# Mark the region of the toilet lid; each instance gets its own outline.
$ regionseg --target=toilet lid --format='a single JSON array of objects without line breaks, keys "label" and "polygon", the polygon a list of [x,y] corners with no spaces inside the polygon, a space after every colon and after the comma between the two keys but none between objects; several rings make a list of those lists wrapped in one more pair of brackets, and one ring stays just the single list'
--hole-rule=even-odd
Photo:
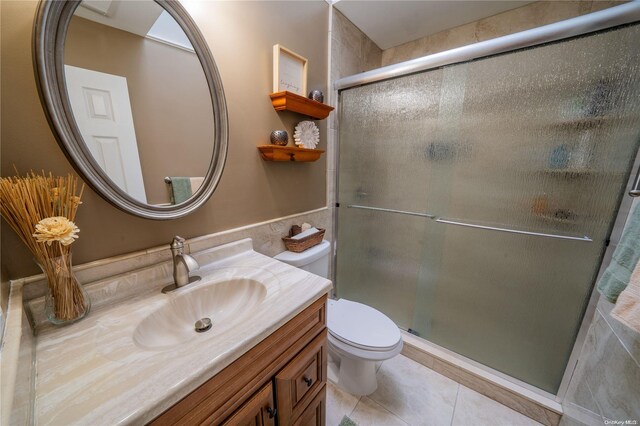
[{"label": "toilet lid", "polygon": [[401,338],[400,331],[393,321],[376,309],[363,304],[343,299],[336,300],[329,300],[327,320],[329,332],[336,338],[348,344],[371,350],[384,350],[392,348],[397,345]]}]

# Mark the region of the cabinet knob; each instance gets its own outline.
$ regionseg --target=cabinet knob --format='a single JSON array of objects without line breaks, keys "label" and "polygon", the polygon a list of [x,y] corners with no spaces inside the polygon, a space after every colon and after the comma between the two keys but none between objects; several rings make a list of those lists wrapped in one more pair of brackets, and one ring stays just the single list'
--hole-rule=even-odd
[{"label": "cabinet knob", "polygon": [[271,419],[275,417],[277,412],[277,410],[275,408],[267,407],[266,410],[269,416],[267,416]]},{"label": "cabinet knob", "polygon": [[307,385],[309,388],[312,385],[313,381],[311,378],[305,376],[304,375],[303,380]]}]

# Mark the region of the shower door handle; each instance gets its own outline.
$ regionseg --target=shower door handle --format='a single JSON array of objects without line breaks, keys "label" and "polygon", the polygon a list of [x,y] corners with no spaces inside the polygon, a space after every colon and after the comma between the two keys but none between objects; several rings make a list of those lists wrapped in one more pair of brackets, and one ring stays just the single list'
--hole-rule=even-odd
[{"label": "shower door handle", "polygon": [[633,184],[631,189],[628,194],[632,197],[639,197],[640,195],[640,167],[639,167]]}]

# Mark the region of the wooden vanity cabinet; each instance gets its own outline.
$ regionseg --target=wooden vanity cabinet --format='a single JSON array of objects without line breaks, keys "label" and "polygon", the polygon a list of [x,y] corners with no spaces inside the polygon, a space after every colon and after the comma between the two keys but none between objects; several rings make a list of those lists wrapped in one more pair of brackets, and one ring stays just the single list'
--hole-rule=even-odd
[{"label": "wooden vanity cabinet", "polygon": [[327,336],[326,323],[326,296],[323,296],[303,311],[235,361],[155,419],[150,424],[154,426],[165,425],[240,425],[271,426],[305,425],[323,426],[325,421],[326,401]]},{"label": "wooden vanity cabinet", "polygon": [[326,422],[326,383],[320,391],[294,423],[294,426],[325,426]]},{"label": "wooden vanity cabinet", "polygon": [[270,382],[247,401],[228,419],[222,424],[225,426],[243,425],[260,426],[276,426],[275,414],[276,415],[274,396],[272,383]]},{"label": "wooden vanity cabinet", "polygon": [[292,425],[302,414],[306,410],[310,403],[324,386],[326,382],[326,331],[324,331],[311,342],[282,369],[275,377],[275,383],[278,402],[279,425]]}]

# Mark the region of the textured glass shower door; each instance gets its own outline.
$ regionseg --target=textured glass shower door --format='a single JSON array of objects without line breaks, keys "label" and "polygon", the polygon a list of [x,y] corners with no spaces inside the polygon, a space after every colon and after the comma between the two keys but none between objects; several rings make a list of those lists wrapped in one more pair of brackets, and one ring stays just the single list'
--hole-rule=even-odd
[{"label": "textured glass shower door", "polygon": [[636,25],[424,72],[342,91],[340,105],[340,149],[337,283],[337,296],[366,303],[386,313],[402,328],[415,330],[421,337],[551,393],[557,392],[591,291],[640,138],[640,28]]}]

